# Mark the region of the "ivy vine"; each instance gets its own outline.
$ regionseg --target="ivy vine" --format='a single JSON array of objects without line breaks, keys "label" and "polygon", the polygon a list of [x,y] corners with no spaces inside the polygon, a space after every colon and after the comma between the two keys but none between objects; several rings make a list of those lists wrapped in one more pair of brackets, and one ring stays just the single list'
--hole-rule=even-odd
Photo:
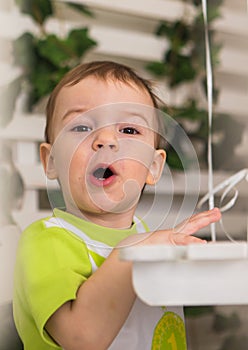
[{"label": "ivy vine", "polygon": [[[204,35],[204,25],[201,0],[188,0],[184,2],[189,4],[193,7],[195,15],[192,21],[188,20],[188,12],[179,19],[174,22],[164,21],[160,22],[156,30],[156,36],[163,38],[167,41],[167,48],[163,56],[162,60],[150,62],[146,67],[148,71],[161,80],[165,80],[167,84],[172,92],[184,84],[188,84],[187,90],[190,91],[190,84],[199,84],[203,95],[207,93],[206,86],[205,42]],[[201,153],[198,154],[202,167],[207,167],[207,155],[208,119],[208,114],[203,102],[196,94],[194,85],[191,96],[186,98],[180,105],[169,105],[170,114],[178,121],[181,126],[185,128],[187,134],[193,142],[200,144]],[[208,0],[208,28],[211,51],[211,61],[214,74],[219,64],[219,56],[222,45],[216,40],[216,33],[213,27],[214,21],[220,17],[220,10],[223,0]],[[230,125],[235,123],[230,116],[222,113],[214,113],[214,129],[216,133],[227,133],[228,131],[223,129],[223,125],[220,121],[226,120],[226,123]],[[170,149],[168,153],[168,163],[174,168],[182,169],[182,165],[174,150]],[[217,104],[219,92],[213,80],[213,103]],[[220,149],[225,139],[225,134],[214,146],[216,149]],[[232,143],[231,147],[232,153],[237,143]],[[191,121],[190,126],[187,127],[185,121]],[[214,157],[214,164],[217,169],[218,165]],[[190,127],[194,122],[194,128]],[[237,123],[234,124],[238,127]]]},{"label": "ivy vine", "polygon": [[[64,75],[67,72],[81,62],[82,58],[88,50],[97,45],[96,41],[90,37],[89,32],[87,27],[73,29],[67,33],[66,38],[61,38],[55,34],[49,33],[46,29],[46,23],[49,18],[55,15],[55,1],[49,0],[16,0],[21,12],[30,16],[37,26],[38,32],[38,36],[28,31],[20,36],[14,43],[14,50],[15,64],[22,68],[23,73],[22,77],[22,81],[27,82],[28,95],[27,108],[30,111],[42,98],[50,93]],[[86,6],[67,2],[67,6],[75,9],[84,15],[89,16],[94,16]]]}]

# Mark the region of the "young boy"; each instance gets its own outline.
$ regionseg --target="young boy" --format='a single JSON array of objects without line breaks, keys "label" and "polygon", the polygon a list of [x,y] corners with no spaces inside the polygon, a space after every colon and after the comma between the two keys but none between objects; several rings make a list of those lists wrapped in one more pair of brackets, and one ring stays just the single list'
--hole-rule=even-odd
[{"label": "young boy", "polygon": [[151,233],[143,221],[136,218],[134,214],[141,193],[146,183],[152,185],[159,180],[166,157],[164,149],[160,148],[159,126],[156,111],[158,101],[149,82],[140,77],[128,67],[112,62],[101,61],[80,65],[67,74],[52,92],[47,107],[46,142],[40,145],[40,155],[47,177],[59,181],[66,207],[64,211],[54,208],[54,216],[34,223],[23,232],[18,251],[15,276],[14,311],[16,325],[26,350],[64,349],[69,350],[99,350],[103,349],[122,350],[170,349],[174,341],[173,349],[181,350],[186,349],[182,308],[166,309],[149,307],[136,298],[131,279],[132,264],[118,260],[118,249],[112,249],[128,244],[177,244],[204,243],[201,239],[191,236],[203,227],[220,219],[220,213],[218,209],[195,215],[181,225],[171,230],[162,230]]}]

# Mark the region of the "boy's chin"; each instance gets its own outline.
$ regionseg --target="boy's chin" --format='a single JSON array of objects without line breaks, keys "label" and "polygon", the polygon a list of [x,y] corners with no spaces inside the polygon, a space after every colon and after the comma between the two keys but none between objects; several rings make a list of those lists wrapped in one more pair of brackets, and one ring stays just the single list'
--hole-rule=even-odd
[{"label": "boy's chin", "polygon": [[119,214],[124,213],[132,209],[137,206],[141,193],[140,186],[134,181],[128,181],[123,188],[123,192],[122,190],[121,193],[116,192],[114,193],[108,193],[103,189],[99,192],[94,193],[90,195],[91,202],[100,210],[106,212],[115,214]]},{"label": "boy's chin", "polygon": [[130,198],[132,196],[124,196],[126,197],[118,201],[111,200],[108,198],[107,200],[106,198],[102,199],[99,198],[94,200],[94,205],[97,211],[102,214],[103,213],[110,213],[117,214],[126,213],[126,212],[131,210],[136,207],[138,203],[139,197],[136,196],[134,199],[134,197]]}]

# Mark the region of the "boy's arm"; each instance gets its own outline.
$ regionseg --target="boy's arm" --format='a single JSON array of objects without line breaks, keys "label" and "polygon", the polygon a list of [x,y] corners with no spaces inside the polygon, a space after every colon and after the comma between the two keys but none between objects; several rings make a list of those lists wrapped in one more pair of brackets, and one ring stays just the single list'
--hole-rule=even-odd
[{"label": "boy's arm", "polygon": [[46,329],[51,336],[66,350],[76,350],[107,349],[118,333],[127,318],[135,299],[135,294],[132,286],[131,275],[131,263],[120,261],[118,257],[118,250],[115,249],[96,272],[85,282],[81,286],[78,291],[76,300],[68,302],[61,307],[51,316],[46,325]]},{"label": "boy's arm", "polygon": [[[108,348],[118,333],[127,318],[135,299],[135,293],[133,289],[131,275],[132,263],[120,261],[118,257],[118,250],[115,249],[96,272],[85,282],[81,285],[78,291],[76,300],[67,302],[62,306],[51,316],[46,325],[46,329],[51,336],[66,350],[97,349],[99,350]],[[203,242],[202,240],[191,235],[207,225],[220,219],[220,213],[218,209],[205,212],[193,216],[173,230],[165,230],[157,231],[152,234],[143,234],[144,240],[140,241],[140,234],[132,238],[134,244],[185,244]]]}]

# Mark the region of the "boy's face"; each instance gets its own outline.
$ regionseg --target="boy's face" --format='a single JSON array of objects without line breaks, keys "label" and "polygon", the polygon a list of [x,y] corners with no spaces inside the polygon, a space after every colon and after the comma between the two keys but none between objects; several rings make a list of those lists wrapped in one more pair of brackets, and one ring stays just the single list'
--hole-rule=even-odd
[{"label": "boy's face", "polygon": [[53,145],[41,144],[41,158],[47,174],[49,178],[57,178],[60,183],[68,211],[77,215],[81,213],[90,218],[106,212],[111,213],[133,213],[143,187],[145,183],[154,184],[159,179],[165,160],[165,150],[154,150],[155,138],[155,120],[153,104],[149,94],[136,86],[110,80],[105,82],[89,76],[74,86],[62,88],[57,98],[52,126],[52,135]]}]

